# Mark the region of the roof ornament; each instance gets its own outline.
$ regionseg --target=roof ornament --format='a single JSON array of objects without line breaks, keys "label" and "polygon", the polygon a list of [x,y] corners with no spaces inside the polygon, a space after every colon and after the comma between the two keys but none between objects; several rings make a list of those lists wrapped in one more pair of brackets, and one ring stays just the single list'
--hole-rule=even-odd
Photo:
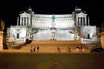
[{"label": "roof ornament", "polygon": [[80,9],[77,5],[75,8],[75,11],[81,11],[81,7]]},{"label": "roof ornament", "polygon": [[32,11],[32,9],[30,5],[28,9],[30,11]]}]

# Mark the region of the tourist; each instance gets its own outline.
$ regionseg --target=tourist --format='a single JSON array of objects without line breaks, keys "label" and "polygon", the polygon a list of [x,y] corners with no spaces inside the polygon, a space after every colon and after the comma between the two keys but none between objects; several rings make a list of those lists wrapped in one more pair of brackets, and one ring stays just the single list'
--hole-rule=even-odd
[{"label": "tourist", "polygon": [[35,47],[33,47],[33,52],[35,52]]},{"label": "tourist", "polygon": [[39,46],[37,46],[37,52],[39,52]]},{"label": "tourist", "polygon": [[59,47],[57,48],[59,53],[60,53],[60,48]]},{"label": "tourist", "polygon": [[68,51],[70,54],[71,50],[70,52],[70,47],[68,47]]},{"label": "tourist", "polygon": [[82,48],[82,52],[86,51],[84,50],[86,49]]},{"label": "tourist", "polygon": [[79,47],[76,47],[76,51],[78,52],[79,51]]},{"label": "tourist", "polygon": [[32,45],[30,48],[30,52],[32,53],[33,52],[32,49]]}]

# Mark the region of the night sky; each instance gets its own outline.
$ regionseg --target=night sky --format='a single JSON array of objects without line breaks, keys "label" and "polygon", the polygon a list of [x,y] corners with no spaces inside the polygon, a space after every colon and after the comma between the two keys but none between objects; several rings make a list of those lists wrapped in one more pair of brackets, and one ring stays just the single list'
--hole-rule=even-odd
[{"label": "night sky", "polygon": [[0,18],[5,20],[6,26],[7,27],[9,27],[11,25],[16,25],[16,18],[21,11],[23,11],[28,10],[26,9],[30,6],[32,7],[34,12],[40,14],[71,14],[75,7],[77,6],[81,8],[82,8],[82,10],[86,11],[90,17],[91,23],[93,25],[95,25],[100,26],[104,21],[104,8],[103,3],[104,5],[103,1],[99,0],[0,0]]}]

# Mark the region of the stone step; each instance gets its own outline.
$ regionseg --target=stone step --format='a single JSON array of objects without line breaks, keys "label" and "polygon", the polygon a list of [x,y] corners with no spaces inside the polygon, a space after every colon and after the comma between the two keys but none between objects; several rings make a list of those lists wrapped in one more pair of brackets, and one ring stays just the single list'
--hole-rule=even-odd
[{"label": "stone step", "polygon": [[32,41],[31,45],[32,44],[81,44],[81,41],[79,40],[67,41],[57,41],[53,40],[41,41],[43,40],[39,41],[41,40],[37,41],[38,40],[34,41],[36,40]]},{"label": "stone step", "polygon": [[[86,50],[84,51],[89,51],[89,49],[87,45],[81,45],[80,40],[70,41],[55,41],[50,40],[46,41],[32,41],[31,43],[24,46],[19,50],[23,51],[27,51],[30,52],[31,45],[33,47],[34,45],[36,53],[37,51],[37,47],[38,45],[40,49],[39,50],[40,53],[57,53],[58,52],[58,48],[60,48],[60,52],[65,53],[69,52],[69,48],[70,48],[72,52],[76,52],[76,47],[81,47],[81,46]],[[79,49],[79,52],[82,52],[82,49]]]},{"label": "stone step", "polygon": [[[57,44],[59,45],[55,45],[43,44],[39,44],[37,45],[31,44],[29,45],[24,46],[20,49],[28,49],[32,46],[37,47],[37,46],[46,48],[50,47],[48,48],[55,47],[60,47],[65,48],[63,47],[67,48],[68,47],[76,49],[74,48],[78,47],[81,47],[81,46],[82,45],[63,45],[59,44],[61,45]],[[83,47],[87,49],[89,47],[85,45],[82,46],[82,47]]]},{"label": "stone step", "polygon": [[[41,47],[39,49],[40,54],[41,53],[58,53],[59,52],[58,47]],[[60,48],[60,52],[64,53],[68,53],[69,51],[69,49],[66,47],[59,47]],[[71,53],[72,52],[82,52],[84,51],[81,49],[77,50],[74,48],[70,48]],[[27,49],[21,49],[25,51],[30,51],[30,48],[25,48]],[[35,52],[38,52],[37,49],[38,48],[35,48]],[[83,50],[85,51],[90,51],[87,49]]]}]

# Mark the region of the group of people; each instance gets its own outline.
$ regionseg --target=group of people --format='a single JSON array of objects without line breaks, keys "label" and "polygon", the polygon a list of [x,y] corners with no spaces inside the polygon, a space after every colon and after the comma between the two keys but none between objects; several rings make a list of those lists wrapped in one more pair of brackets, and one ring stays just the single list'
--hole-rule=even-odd
[{"label": "group of people", "polygon": [[[68,49],[67,47],[69,54],[71,51],[70,47],[69,46]],[[57,49],[60,54],[61,50],[61,49],[58,47]]]},{"label": "group of people", "polygon": [[31,46],[30,48],[30,52],[33,53],[34,52],[35,54],[36,51],[39,52],[39,46],[34,47],[36,46]]},{"label": "group of people", "polygon": [[[32,46],[31,44],[30,51],[32,53],[39,52],[39,46]],[[83,47],[79,48],[81,47],[76,47],[76,51],[78,52],[80,48],[84,53],[84,48]],[[67,49],[69,53],[71,52],[71,48],[69,46]],[[58,53],[61,53],[61,50],[58,46],[57,51],[58,49]]]},{"label": "group of people", "polygon": [[79,50],[83,52],[86,50],[82,47],[76,47],[76,51],[78,52]]},{"label": "group of people", "polygon": [[[85,48],[83,47],[76,47],[76,52],[85,52]],[[69,47],[67,47],[67,52],[70,53],[71,53],[71,48]],[[61,48],[59,46],[57,49],[58,53],[61,53]]]}]

